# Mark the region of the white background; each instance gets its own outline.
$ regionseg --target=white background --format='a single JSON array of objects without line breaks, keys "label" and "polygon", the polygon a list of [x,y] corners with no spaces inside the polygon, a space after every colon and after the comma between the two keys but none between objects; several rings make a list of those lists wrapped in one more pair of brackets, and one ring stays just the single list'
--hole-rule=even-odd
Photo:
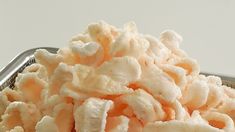
[{"label": "white background", "polygon": [[181,46],[189,55],[198,60],[201,66],[202,71],[225,74],[235,76],[235,0],[197,0],[193,1],[189,0],[164,0],[160,1],[156,0],[119,0],[115,1],[109,0],[89,0],[83,1],[63,0],[0,0],[0,68],[4,66],[17,54],[27,49],[43,46],[61,47],[65,46],[70,38],[77,33],[82,32],[89,23],[104,20],[120,28],[125,23],[129,21],[136,21],[140,32],[158,36],[160,32],[166,29],[173,29],[183,36],[184,40]]}]

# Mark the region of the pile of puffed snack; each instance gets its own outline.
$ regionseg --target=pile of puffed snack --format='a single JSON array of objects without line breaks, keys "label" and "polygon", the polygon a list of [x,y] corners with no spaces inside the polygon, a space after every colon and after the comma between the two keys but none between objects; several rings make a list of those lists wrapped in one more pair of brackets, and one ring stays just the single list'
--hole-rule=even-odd
[{"label": "pile of puffed snack", "polygon": [[71,39],[66,47],[60,48],[56,54],[51,53],[44,49],[37,50],[34,54],[36,63],[26,67],[22,73],[19,73],[15,81],[14,89],[6,88],[0,92],[0,132],[235,132],[234,124],[235,118],[235,90],[227,86],[222,85],[222,80],[218,77],[201,75],[199,66],[197,61],[188,56],[179,46],[183,38],[173,30],[167,30],[161,33],[159,38],[144,34],[139,33],[134,22],[126,23],[123,28],[117,28],[101,20],[100,22],[89,24],[86,30],[82,33],[77,35]]}]

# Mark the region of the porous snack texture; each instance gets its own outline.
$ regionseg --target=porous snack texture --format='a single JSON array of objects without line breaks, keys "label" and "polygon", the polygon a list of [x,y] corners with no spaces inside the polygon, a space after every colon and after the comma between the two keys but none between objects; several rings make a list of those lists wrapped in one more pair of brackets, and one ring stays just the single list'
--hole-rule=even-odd
[{"label": "porous snack texture", "polygon": [[123,28],[117,28],[102,21],[100,22],[89,24],[84,33],[79,34],[72,38],[67,46],[59,49],[57,53],[53,54],[44,49],[40,49],[35,52],[36,63],[29,66],[21,73],[17,76],[14,89],[6,88],[0,92],[0,132],[235,132],[234,124],[235,118],[235,90],[229,87],[222,85],[221,78],[214,76],[205,76],[200,74],[200,69],[197,61],[187,55],[180,47],[182,37],[174,31],[168,30],[161,33],[159,38],[149,35],[139,33],[134,22],[126,23]]}]

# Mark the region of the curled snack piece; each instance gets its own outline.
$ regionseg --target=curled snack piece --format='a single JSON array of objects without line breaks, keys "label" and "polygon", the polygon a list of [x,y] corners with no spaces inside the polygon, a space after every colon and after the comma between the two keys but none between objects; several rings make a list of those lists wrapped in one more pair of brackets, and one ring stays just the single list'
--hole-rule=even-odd
[{"label": "curled snack piece", "polygon": [[48,81],[48,76],[47,72],[46,67],[40,64],[36,63],[34,64],[33,64],[25,68],[22,73],[25,74],[30,73],[34,73],[35,74],[41,79],[45,81]]},{"label": "curled snack piece", "polygon": [[223,96],[224,98],[224,92],[222,88],[220,87],[222,86],[218,86],[213,84],[208,84],[209,88],[209,91],[205,108],[210,109],[208,108],[213,108],[219,105],[224,99]]},{"label": "curled snack piece", "polygon": [[44,65],[47,69],[48,75],[51,75],[52,74],[54,70],[61,61],[62,63],[63,57],[56,54],[53,54],[44,49],[41,49],[37,50],[34,54],[35,58],[37,63]]},{"label": "curled snack piece", "polygon": [[164,65],[161,67],[163,71],[173,79],[176,85],[180,87],[182,91],[184,90],[187,82],[185,70],[182,69],[182,68],[171,65]]},{"label": "curled snack piece", "polygon": [[3,89],[3,91],[0,91],[0,118],[5,111],[7,107],[11,102],[18,101],[23,101],[22,93],[18,92],[20,91],[13,90],[7,87],[8,88]]},{"label": "curled snack piece", "polygon": [[32,102],[36,104],[41,101],[41,93],[43,89],[47,86],[47,82],[42,79],[38,78],[40,77],[36,75],[38,74],[30,73],[26,73],[28,74],[19,74],[16,80],[16,81],[15,85],[18,90],[22,92],[22,94],[27,101]]},{"label": "curled snack piece", "polygon": [[71,71],[72,67],[67,65],[68,64],[60,63],[55,70],[53,75],[52,75],[50,80],[49,83],[49,95],[51,95],[58,94],[60,90],[62,85],[67,81],[71,81],[72,79],[72,75]]},{"label": "curled snack piece", "polygon": [[77,107],[77,108],[74,112],[75,124],[75,128],[77,132],[103,132],[105,131],[107,112],[109,111],[113,104],[113,102],[109,100],[104,100],[96,98],[89,98],[81,105]]},{"label": "curled snack piece", "polygon": [[136,58],[138,59],[141,55],[145,53],[149,47],[149,43],[143,36],[133,33],[127,32],[123,32],[114,42],[112,45],[110,52],[112,56],[117,57],[127,56],[131,56]]},{"label": "curled snack piece", "polygon": [[73,116],[73,106],[72,104],[68,104],[63,103],[59,104],[55,106],[52,114],[55,120],[54,121],[57,126],[57,127],[59,131],[60,132],[71,132],[73,127],[73,121],[74,123]]},{"label": "curled snack piece", "polygon": [[187,57],[188,58],[182,58],[178,60],[177,58],[173,63],[174,65],[182,68],[185,69],[186,73],[186,75],[192,75],[190,76],[198,75],[200,71],[200,68],[196,60],[192,59]]},{"label": "curled snack piece", "polygon": [[141,78],[138,82],[138,84],[149,92],[156,98],[160,98],[167,102],[172,102],[181,97],[181,92],[180,88],[176,85],[175,85],[174,81],[155,65],[153,64],[147,64],[147,66],[145,63],[141,64],[142,72]]},{"label": "curled snack piece", "polygon": [[107,132],[127,132],[128,130],[129,123],[129,119],[127,117],[123,116],[120,116],[116,117],[109,117],[107,118],[107,122],[105,130]]},{"label": "curled snack piece", "polygon": [[149,94],[143,90],[141,89],[137,89],[139,90],[135,90],[133,93],[126,95],[124,95],[120,97],[123,102],[128,104],[132,109],[137,118],[143,122],[144,123],[145,123],[157,120],[163,120],[165,116],[165,112],[164,112],[160,103],[156,100]]},{"label": "curled snack piece", "polygon": [[189,114],[186,110],[178,100],[176,100],[172,105],[173,110],[174,108],[175,114],[175,120],[184,120],[188,118],[189,118],[190,115]]},{"label": "curled snack piece", "polygon": [[[65,97],[57,95],[58,94],[50,96],[48,95],[48,91],[46,90],[44,90],[42,94],[42,99],[43,97],[42,103],[39,108],[40,108],[40,109],[44,116],[45,115],[51,115],[53,114],[53,110],[55,107],[56,106],[60,104],[65,103],[67,101]],[[72,102],[67,102],[70,103]]]},{"label": "curled snack piece", "polygon": [[169,57],[171,52],[170,51],[166,46],[154,37],[149,35],[146,35],[145,37],[148,41],[150,45],[147,51],[146,51],[148,55],[156,60],[157,61],[155,62],[160,64],[166,62],[166,61]]},{"label": "curled snack piece", "polygon": [[72,84],[70,83],[66,83],[61,87],[60,92],[59,94],[63,97],[65,98],[69,98],[74,99],[72,100],[78,102],[82,102],[91,96],[88,95],[90,94],[85,93],[81,91]]},{"label": "curled snack piece", "polygon": [[140,77],[141,73],[141,68],[138,62],[135,58],[127,56],[123,57],[120,57],[114,58],[110,61],[108,61],[102,64],[97,70],[98,73],[104,74],[112,78],[113,80],[118,82],[124,85],[128,85],[129,83],[137,81]]},{"label": "curled snack piece", "polygon": [[78,42],[71,45],[70,44],[70,48],[72,52],[76,58],[79,58],[79,63],[82,64],[92,66],[97,66],[102,63],[104,54],[103,52],[103,48],[98,44],[94,42],[83,43],[83,42],[78,41]]},{"label": "curled snack piece", "polygon": [[36,132],[47,132],[45,131],[54,132],[59,132],[58,128],[55,122],[54,118],[53,118],[49,116],[45,116],[37,123],[35,128]]},{"label": "curled snack piece", "polygon": [[103,21],[101,21],[97,23],[93,23],[88,26],[88,32],[92,40],[94,40],[94,41],[99,43],[103,47],[104,53],[104,59],[102,60],[108,60],[110,57],[110,53],[109,53],[111,46],[111,44],[114,40],[118,34],[117,29],[114,27],[110,25],[109,25]]},{"label": "curled snack piece", "polygon": [[188,85],[186,89],[183,94],[181,103],[185,104],[189,109],[193,110],[198,108],[204,105],[205,104],[206,104],[208,96],[209,90],[208,84],[207,84],[205,79],[200,79],[200,77],[196,78],[194,78],[194,80],[189,84]]},{"label": "curled snack piece", "polygon": [[214,127],[225,131],[226,132],[231,132],[235,131],[234,127],[234,123],[233,121],[228,115],[216,112],[207,112],[202,115],[202,117],[206,120],[208,121],[209,125],[210,125]]},{"label": "curled snack piece", "polygon": [[81,87],[80,88],[81,91],[86,92],[95,93],[101,95],[117,95],[129,93],[133,92],[133,90],[113,80],[108,76],[100,74],[91,74],[81,83],[83,83]]},{"label": "curled snack piece", "polygon": [[115,81],[108,76],[103,74],[96,73],[96,72],[93,68],[79,64],[72,67],[67,65],[63,63],[62,63],[56,68],[55,72],[51,78],[51,80],[49,84],[49,95],[58,94],[65,82],[71,82],[75,89],[79,90],[84,93],[89,93],[93,95],[93,93],[95,93],[100,96],[105,95],[118,95],[132,92],[133,90],[120,83],[116,81]]},{"label": "curled snack piece", "polygon": [[160,39],[163,44],[165,44],[166,47],[173,51],[174,51],[174,50],[179,48],[179,44],[181,43],[183,39],[179,34],[172,30],[167,30],[163,32],[162,32],[160,36]]},{"label": "curled snack piece", "polygon": [[223,102],[221,106],[219,106],[217,110],[218,110],[218,112],[227,114],[228,115],[233,119],[234,122],[235,120],[235,99],[227,98],[223,101]]},{"label": "curled snack piece", "polygon": [[22,126],[20,127],[24,128],[25,132],[30,132],[35,131],[35,128],[34,128],[36,124],[40,118],[40,113],[38,109],[37,109],[35,105],[31,104],[27,104],[23,102],[14,102],[10,103],[5,112],[3,116],[2,117],[2,122],[1,122],[5,127],[5,131],[10,130],[17,126]]}]

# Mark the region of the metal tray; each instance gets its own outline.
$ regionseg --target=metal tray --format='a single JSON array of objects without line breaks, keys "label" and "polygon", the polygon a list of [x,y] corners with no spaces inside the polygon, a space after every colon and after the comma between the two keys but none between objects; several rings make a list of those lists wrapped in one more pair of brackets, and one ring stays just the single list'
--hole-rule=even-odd
[{"label": "metal tray", "polygon": [[[38,49],[45,49],[52,53],[56,53],[58,50],[58,48],[50,47],[38,47],[40,48],[36,48],[30,49],[18,55],[5,67],[0,70],[0,91],[6,87],[14,88],[15,79],[17,76],[17,74],[23,71],[25,67],[26,67],[34,63],[35,63],[34,52]],[[226,76],[209,73],[202,72],[202,74],[207,75],[215,75],[221,77],[223,84],[233,88],[235,88],[235,78],[233,77]]]},{"label": "metal tray", "polygon": [[35,63],[34,52],[38,49],[45,49],[52,53],[56,53],[58,49],[59,48],[47,47],[37,47],[39,48],[35,48],[27,50],[22,53],[18,54],[14,59],[12,59],[8,65],[0,70],[0,91],[6,87],[14,88],[15,79],[17,76],[17,74],[23,71],[25,67],[26,67],[34,63]]}]

